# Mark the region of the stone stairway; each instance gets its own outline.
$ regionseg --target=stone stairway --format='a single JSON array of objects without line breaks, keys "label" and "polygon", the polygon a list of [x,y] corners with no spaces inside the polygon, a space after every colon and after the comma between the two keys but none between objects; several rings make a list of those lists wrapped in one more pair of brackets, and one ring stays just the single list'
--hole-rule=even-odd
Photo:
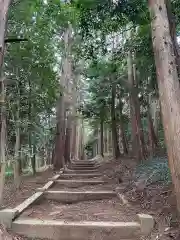
[{"label": "stone stairway", "polygon": [[[59,174],[51,178],[45,186],[37,189],[37,192],[14,209],[5,209],[0,212],[0,222],[2,223],[14,233],[30,238],[36,239],[69,240],[111,240],[140,239],[140,235],[146,235],[150,233],[153,227],[154,222],[152,217],[148,215],[139,214],[131,221],[121,221],[119,220],[121,213],[117,211],[113,214],[106,213],[107,208],[114,210],[113,208],[114,204],[121,207],[121,203],[118,198],[116,192],[108,188],[109,186],[107,181],[99,171],[100,165],[93,161],[83,161],[77,160],[72,162]],[[63,217],[62,212],[69,208],[76,211],[76,215],[72,218],[76,219],[83,218],[80,220],[69,220],[66,213]],[[92,218],[99,216],[99,220],[83,220],[89,217],[88,214],[88,205],[94,206],[95,209]],[[102,208],[101,207],[105,200],[108,205]],[[52,218],[53,214],[57,216],[57,219]],[[55,212],[51,209],[58,209]],[[84,205],[86,209],[82,209]],[[93,209],[91,206],[91,213]]]}]

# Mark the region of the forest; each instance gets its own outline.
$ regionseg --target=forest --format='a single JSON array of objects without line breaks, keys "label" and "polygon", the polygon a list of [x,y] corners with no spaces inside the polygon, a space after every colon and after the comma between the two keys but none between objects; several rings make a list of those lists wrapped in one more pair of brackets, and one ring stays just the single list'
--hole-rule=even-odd
[{"label": "forest", "polygon": [[[16,190],[20,189],[22,180],[25,175],[35,176],[50,167],[57,172],[73,161],[78,159],[87,160],[98,157],[104,159],[112,158],[127,169],[129,162],[133,163],[133,171],[146,174],[146,181],[142,191],[148,186],[147,182],[172,186],[176,202],[177,216],[180,212],[180,84],[180,2],[176,0],[71,0],[0,0],[0,204],[2,204],[7,181],[12,180]],[[119,182],[123,181],[119,175]]]}]

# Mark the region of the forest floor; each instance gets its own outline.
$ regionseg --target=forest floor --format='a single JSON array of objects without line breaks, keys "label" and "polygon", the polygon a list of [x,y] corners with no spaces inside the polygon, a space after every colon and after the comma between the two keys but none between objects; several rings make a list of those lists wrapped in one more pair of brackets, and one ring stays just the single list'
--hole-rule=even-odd
[{"label": "forest floor", "polygon": [[48,178],[50,178],[56,173],[53,173],[52,169],[49,169],[43,172],[39,172],[34,176],[30,175],[30,176],[25,175],[21,177],[21,182],[19,190],[15,189],[15,187],[13,181],[13,177],[10,177],[6,178],[6,182],[3,194],[4,195],[3,202],[0,206],[0,209],[8,208],[12,208],[17,206],[17,205],[21,203],[33,194],[35,193],[37,188],[40,187],[41,187],[48,182]]},{"label": "forest floor", "polygon": [[[101,167],[100,171],[105,177],[109,179],[109,183],[102,186],[83,186],[77,189],[72,188],[72,191],[83,190],[117,190],[123,184],[124,191],[119,190],[121,194],[123,194],[128,202],[128,205],[122,205],[117,198],[94,201],[90,201],[71,204],[61,204],[51,200],[42,201],[38,204],[34,205],[25,211],[22,215],[22,217],[27,217],[43,219],[55,219],[53,220],[65,219],[68,221],[87,221],[130,221],[135,219],[137,213],[147,213],[151,215],[155,218],[155,226],[153,231],[150,236],[141,239],[146,240],[180,240],[180,234],[179,223],[177,216],[176,203],[171,184],[165,186],[165,185],[158,183],[145,186],[146,185],[136,184],[133,173],[136,165],[134,160],[128,158],[118,161],[113,161],[106,163]],[[11,178],[7,181],[4,193],[4,201],[1,208],[8,207],[12,208],[16,206],[34,193],[38,187],[43,186],[53,174],[54,174],[51,169],[33,176],[23,177],[20,189],[19,191],[15,191]],[[25,238],[14,236],[14,239],[19,239],[24,240]],[[123,183],[119,183],[119,177],[122,178]],[[57,190],[56,186],[50,190]],[[67,190],[67,188],[61,188],[61,190]],[[12,238],[7,239],[13,239],[13,235]]]},{"label": "forest floor", "polygon": [[176,206],[176,200],[175,196],[173,192],[173,188],[172,184],[164,184],[164,182],[156,182],[147,186],[143,184],[136,182],[133,176],[134,176],[135,162],[127,158],[121,165],[117,163],[116,171],[120,172],[124,182],[125,182],[126,186],[123,193],[130,206],[134,207],[136,213],[145,213],[149,214],[153,216],[155,220],[155,225],[151,235],[145,238],[147,240],[180,240],[180,220],[178,217]]}]

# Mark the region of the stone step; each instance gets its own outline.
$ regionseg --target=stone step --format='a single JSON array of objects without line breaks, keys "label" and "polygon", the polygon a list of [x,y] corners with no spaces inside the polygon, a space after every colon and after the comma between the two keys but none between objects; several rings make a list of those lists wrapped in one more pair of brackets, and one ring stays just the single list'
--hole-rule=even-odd
[{"label": "stone step", "polygon": [[59,221],[51,220],[29,219],[17,219],[12,224],[12,231],[17,234],[30,238],[34,239],[35,238],[57,240],[89,240],[91,239],[96,240],[101,239],[106,240],[110,240],[140,239],[138,238],[141,234],[141,227],[140,223],[136,222],[77,222]]},{"label": "stone step", "polygon": [[78,161],[75,162],[73,161],[70,163],[78,165],[86,165],[93,166],[99,163],[95,162],[89,162],[85,161],[87,162],[83,161],[82,162],[80,161],[76,162]]},{"label": "stone step", "polygon": [[78,164],[70,163],[69,165],[77,167],[92,167],[90,168],[94,167],[98,167],[101,165],[99,164]]},{"label": "stone step", "polygon": [[43,196],[47,199],[50,200],[54,200],[63,203],[74,203],[83,201],[98,200],[106,199],[110,199],[117,196],[116,192],[110,191],[77,191],[79,192],[73,191],[45,191]]},{"label": "stone step", "polygon": [[75,173],[79,174],[83,173],[81,174],[92,173],[98,173],[98,171],[96,170],[73,170],[66,168],[64,171],[64,173],[68,173],[72,174],[71,173],[75,174]]},{"label": "stone step", "polygon": [[80,163],[78,162],[83,163],[94,163],[98,161],[92,160],[72,160],[73,162],[77,162]]},{"label": "stone step", "polygon": [[77,165],[70,164],[69,166],[68,164],[68,169],[75,170],[95,170],[99,168],[99,166],[91,166]]},{"label": "stone step", "polygon": [[98,173],[89,173],[81,174],[83,173],[79,174],[73,173],[72,174],[68,173],[64,173],[60,175],[59,179],[75,178],[83,178],[81,179],[86,178],[91,178],[98,177],[102,177],[102,175]]},{"label": "stone step", "polygon": [[102,180],[96,180],[82,179],[84,180],[78,179],[72,179],[74,180],[69,179],[67,180],[56,180],[55,182],[56,186],[57,184],[60,185],[64,185],[68,187],[80,187],[84,185],[92,185],[105,184],[106,182]]},{"label": "stone step", "polygon": [[86,168],[84,167],[93,168],[97,168],[100,166],[98,165],[92,165],[78,164],[72,164],[68,166],[75,167],[83,167]]},{"label": "stone step", "polygon": [[100,170],[96,167],[97,168],[82,167],[76,167],[68,166],[69,171],[70,170],[79,171],[84,171],[82,170],[87,171],[95,171],[96,169],[96,171]]},{"label": "stone step", "polygon": [[71,168],[76,169],[82,169],[93,170],[94,169],[95,170],[99,168],[101,166],[91,166],[77,165],[68,165],[68,168],[71,169]]}]

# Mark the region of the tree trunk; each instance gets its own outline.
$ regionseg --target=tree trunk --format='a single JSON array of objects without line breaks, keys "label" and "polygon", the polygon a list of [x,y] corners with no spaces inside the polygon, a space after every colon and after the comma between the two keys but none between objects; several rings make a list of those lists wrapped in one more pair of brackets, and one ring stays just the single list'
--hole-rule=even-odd
[{"label": "tree trunk", "polygon": [[144,136],[141,122],[140,107],[138,96],[137,86],[136,79],[136,66],[132,64],[132,55],[130,51],[129,50],[128,57],[128,77],[130,92],[130,104],[131,114],[132,134],[132,144],[133,152],[138,160],[142,160],[145,159],[146,155],[146,151],[145,147]]},{"label": "tree trunk", "polygon": [[78,160],[79,159],[79,155],[80,143],[80,120],[78,117],[77,124],[76,139],[76,146],[75,155],[75,159]]},{"label": "tree trunk", "polygon": [[84,159],[85,152],[84,151],[84,121],[82,117],[81,122],[81,128],[80,143],[80,159]]},{"label": "tree trunk", "polygon": [[158,147],[158,140],[156,136],[153,124],[153,121],[151,115],[149,107],[148,109],[148,113],[147,111],[148,116],[148,120],[149,136],[149,140],[150,150],[150,154],[152,157],[154,153],[156,148]]},{"label": "tree trunk", "polygon": [[65,162],[66,164],[70,162],[71,150],[71,141],[70,141],[72,129],[72,116],[68,116],[67,119],[66,133],[65,136],[65,145],[64,156]]},{"label": "tree trunk", "polygon": [[107,153],[107,128],[108,127],[104,126],[104,130],[103,139],[103,145],[104,153]]},{"label": "tree trunk", "polygon": [[137,130],[136,119],[134,105],[132,91],[133,86],[134,87],[133,70],[132,59],[132,55],[130,51],[128,53],[127,63],[128,67],[128,81],[130,89],[129,103],[130,105],[130,112],[131,128],[132,132],[131,133],[132,151],[133,155],[135,155],[138,159],[138,152],[137,152],[140,147],[139,144],[137,134]]},{"label": "tree trunk", "polygon": [[22,108],[21,103],[22,105],[21,100],[21,98],[23,94],[22,87],[23,89],[23,84],[21,80],[19,78],[18,84],[18,88],[19,96],[17,106],[18,110],[17,111],[17,116],[16,116],[18,121],[17,122],[17,126],[19,129],[19,135],[20,133],[19,140],[19,152],[18,163],[18,167],[19,175],[23,174],[22,173],[22,150],[21,152],[22,140],[23,138],[21,136],[21,126],[20,122],[23,117],[23,113],[21,111],[21,106]]},{"label": "tree trunk", "polygon": [[120,117],[119,115],[120,127],[120,134],[122,142],[123,150],[124,154],[127,155],[128,155],[128,146],[126,137],[124,129],[123,119],[122,112],[122,105],[121,98],[119,95],[119,113]]},{"label": "tree trunk", "polygon": [[104,125],[103,127],[104,123],[104,122],[102,118],[100,120],[100,154],[103,158],[104,156]]},{"label": "tree trunk", "polygon": [[165,2],[164,0],[149,0],[149,8],[151,13],[152,19],[152,36],[156,67],[157,71],[157,76],[159,91],[159,95],[161,106],[162,116],[166,142],[169,162],[173,182],[176,195],[178,212],[180,213],[180,133],[179,135],[180,127],[180,85],[179,83],[175,57],[173,49],[173,45],[172,40],[170,34],[169,24]]},{"label": "tree trunk", "polygon": [[75,159],[75,155],[77,144],[76,140],[77,128],[77,121],[76,117],[73,117],[74,120],[73,120],[71,124],[72,124],[71,129],[71,138],[70,136],[71,144],[71,149],[70,151],[71,155],[71,159]]},{"label": "tree trunk", "polygon": [[3,1],[5,0],[0,0],[0,97],[1,111],[0,116],[1,114],[0,121],[0,162],[1,166],[0,183],[0,203],[2,203],[5,178],[6,160],[5,154],[6,144],[6,128],[5,101],[5,90],[3,72],[4,52],[4,47],[5,49],[4,43],[7,27],[7,22],[9,6],[11,1],[9,0]]},{"label": "tree trunk", "polygon": [[71,73],[72,77],[73,83],[70,90],[72,98],[71,108],[72,110],[71,127],[70,147],[71,159],[74,159],[75,157],[75,150],[77,146],[76,138],[77,126],[77,105],[78,97],[77,88],[79,80],[79,75],[75,74],[72,73],[72,66],[69,67],[69,72]]},{"label": "tree trunk", "polygon": [[33,174],[34,176],[36,173],[36,146],[34,142],[33,145],[33,152],[31,158],[31,163]]},{"label": "tree trunk", "polygon": [[6,112],[5,103],[5,95],[6,91],[5,89],[4,82],[3,79],[0,83],[1,83],[1,89],[0,87],[1,93],[1,104],[0,127],[0,161],[1,165],[0,184],[0,204],[2,203],[3,197],[3,192],[5,180],[5,176],[6,162],[6,158],[5,154],[6,150],[6,119],[5,110]]},{"label": "tree trunk", "polygon": [[8,12],[11,1],[12,0],[0,0],[0,64],[1,78],[2,76],[2,68],[4,60],[4,50],[5,38],[7,27]]},{"label": "tree trunk", "polygon": [[36,144],[32,144],[32,120],[33,122],[32,113],[32,88],[31,81],[30,79],[28,83],[29,85],[29,95],[28,102],[29,100],[28,105],[28,113],[29,127],[28,132],[29,130],[29,145],[30,159],[33,175],[36,173],[36,169],[34,161],[34,153],[33,149],[35,145]]},{"label": "tree trunk", "polygon": [[109,150],[110,148],[110,153],[113,154],[113,145],[112,132],[112,122],[111,124],[111,129],[109,131],[109,148],[110,146]]},{"label": "tree trunk", "polygon": [[59,102],[57,112],[57,119],[56,134],[55,145],[53,162],[53,166],[55,170],[60,170],[60,168],[64,167],[64,156],[65,138],[65,111],[66,113],[65,109],[64,96],[61,96],[59,100]]},{"label": "tree trunk", "polygon": [[15,147],[14,166],[14,179],[15,187],[17,190],[20,186],[20,168],[19,164],[21,160],[20,157],[20,128],[19,123],[20,125],[19,120],[19,104],[17,104],[16,117],[16,138]]},{"label": "tree trunk", "polygon": [[32,147],[32,134],[30,130],[29,135],[29,145],[30,159],[31,166],[33,174],[34,176],[36,172],[36,171],[34,159],[34,148],[33,150],[34,144]]},{"label": "tree trunk", "polygon": [[110,151],[110,137],[109,128],[106,129],[107,141],[107,152],[109,155]]},{"label": "tree trunk", "polygon": [[145,145],[143,129],[141,121],[140,106],[140,104],[138,96],[138,91],[137,78],[136,80],[137,76],[136,64],[133,64],[133,85],[134,85],[132,89],[133,100],[135,111],[136,121],[137,127],[137,134],[139,142],[140,147],[139,152],[140,160],[144,160],[146,158],[146,154],[147,154]]},{"label": "tree trunk", "polygon": [[122,126],[120,122],[120,134],[122,142],[123,152],[125,155],[128,155],[128,146],[126,136],[124,132],[124,128]]},{"label": "tree trunk", "polygon": [[101,130],[102,129],[98,128],[98,143],[97,141],[98,145],[98,155],[101,155]]},{"label": "tree trunk", "polygon": [[171,5],[171,1],[169,0],[165,0],[167,11],[167,13],[169,24],[170,33],[174,49],[174,53],[176,58],[175,57],[176,63],[178,74],[179,78],[180,76],[180,51],[179,46],[177,41],[176,28],[176,23],[175,21],[176,19],[172,12]]},{"label": "tree trunk", "polygon": [[117,160],[119,158],[121,154],[120,153],[119,145],[118,141],[117,128],[116,119],[115,104],[116,88],[116,87],[113,83],[112,86],[112,91],[111,108],[111,116],[112,130],[112,134],[113,146],[113,150],[114,156]]},{"label": "tree trunk", "polygon": [[56,170],[58,170],[65,165],[64,153],[65,149],[65,144],[66,118],[66,108],[68,95],[65,94],[69,91],[71,77],[72,77],[70,56],[71,50],[71,41],[72,29],[70,25],[69,23],[69,25],[65,31],[64,36],[64,46],[65,56],[63,60],[61,83],[61,87],[63,87],[65,91],[62,94],[59,99],[59,103],[57,109],[57,128],[55,145],[55,149],[53,163],[55,171]]},{"label": "tree trunk", "polygon": [[149,103],[150,110],[151,116],[153,120],[153,124],[156,137],[157,135],[158,137],[158,131],[160,119],[160,114],[159,99],[153,98],[155,99],[151,99]]}]

